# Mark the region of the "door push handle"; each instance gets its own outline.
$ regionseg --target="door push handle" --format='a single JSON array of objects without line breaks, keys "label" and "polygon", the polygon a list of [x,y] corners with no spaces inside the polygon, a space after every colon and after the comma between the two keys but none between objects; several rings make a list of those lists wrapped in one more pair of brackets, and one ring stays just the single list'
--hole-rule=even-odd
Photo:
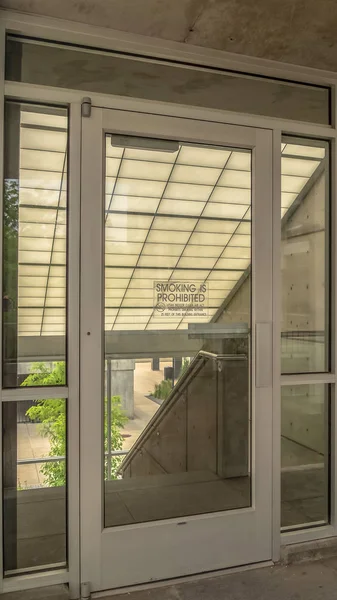
[{"label": "door push handle", "polygon": [[273,382],[273,339],[272,322],[260,322],[256,323],[255,336],[255,369],[256,387],[259,388],[271,387]]}]

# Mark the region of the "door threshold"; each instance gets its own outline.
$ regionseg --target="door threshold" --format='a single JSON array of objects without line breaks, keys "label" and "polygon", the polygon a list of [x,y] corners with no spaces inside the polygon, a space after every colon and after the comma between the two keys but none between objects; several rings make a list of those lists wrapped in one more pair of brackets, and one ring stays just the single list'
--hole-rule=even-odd
[{"label": "door threshold", "polygon": [[193,582],[222,576],[228,574],[234,574],[239,572],[252,570],[260,568],[274,566],[274,562],[272,560],[255,563],[211,571],[162,580],[133,585],[120,588],[116,588],[99,592],[94,592],[90,595],[93,600],[102,598],[111,597],[117,595],[128,594],[135,592],[166,587],[187,582]]}]

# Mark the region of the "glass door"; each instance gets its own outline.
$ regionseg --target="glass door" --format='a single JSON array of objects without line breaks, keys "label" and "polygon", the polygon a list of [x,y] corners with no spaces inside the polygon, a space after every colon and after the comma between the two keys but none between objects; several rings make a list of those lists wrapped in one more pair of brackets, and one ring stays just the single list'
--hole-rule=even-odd
[{"label": "glass door", "polygon": [[214,123],[94,108],[90,118],[82,118],[81,370],[81,534],[82,578],[95,591],[209,571],[271,559],[271,466],[272,369],[271,132]]}]

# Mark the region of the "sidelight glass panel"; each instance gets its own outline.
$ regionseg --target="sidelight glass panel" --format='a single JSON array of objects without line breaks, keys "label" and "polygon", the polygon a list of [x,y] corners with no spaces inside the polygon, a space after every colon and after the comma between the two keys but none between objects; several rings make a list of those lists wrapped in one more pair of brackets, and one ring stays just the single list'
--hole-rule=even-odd
[{"label": "sidelight glass panel", "polygon": [[282,387],[281,407],[281,524],[283,529],[293,529],[328,523],[329,519],[329,495],[330,435],[329,428],[330,394],[329,386],[324,384],[287,386]]},{"label": "sidelight glass panel", "polygon": [[321,141],[292,138],[286,137],[283,141],[282,147],[281,192],[281,261],[282,289],[282,313],[281,364],[283,373],[328,372],[330,367],[329,339],[330,285],[330,244],[329,229],[330,213],[329,190],[329,146]]},{"label": "sidelight glass panel", "polygon": [[[170,150],[157,139],[154,150],[150,149],[151,140],[130,138],[125,147],[118,146],[115,136],[108,134],[106,138],[105,265],[105,371],[104,428],[105,527],[246,507],[251,505],[250,420],[250,293],[251,232],[250,223],[251,191],[251,152],[247,150],[173,143]],[[116,175],[113,184],[109,179],[112,158],[119,161],[114,167]],[[236,191],[245,193],[237,204]]]},{"label": "sidelight glass panel", "polygon": [[[247,75],[237,72],[180,63],[167,60],[146,58],[86,48],[73,47],[52,42],[32,40],[12,35],[7,37],[6,50],[6,72],[5,76],[7,80],[101,93],[201,107],[282,118],[327,125],[331,123],[330,112],[330,91],[328,87],[303,84],[297,82]],[[181,155],[185,165],[216,168],[223,165],[221,155],[200,149],[190,150]],[[139,158],[138,149],[133,149],[133,157]],[[241,156],[239,168],[244,165],[244,160]],[[231,164],[235,164],[237,156],[233,156]],[[196,155],[198,155],[198,163],[192,162]],[[149,155],[145,154],[141,160],[146,161]],[[159,168],[156,180],[160,172]]]},{"label": "sidelight glass panel", "polygon": [[[51,372],[55,374],[56,361],[66,361],[66,293],[67,251],[67,150],[68,122],[66,109],[7,102],[5,112],[4,194],[3,221],[4,225],[3,268],[3,388],[14,388],[21,385],[65,385],[66,369],[64,368],[61,378],[50,377]],[[43,371],[46,377],[41,377]]]},{"label": "sidelight glass panel", "polygon": [[65,566],[67,558],[66,545],[66,399],[48,399],[47,400],[8,402],[3,402],[3,499],[4,521],[4,568],[5,576],[19,574],[54,566]]}]

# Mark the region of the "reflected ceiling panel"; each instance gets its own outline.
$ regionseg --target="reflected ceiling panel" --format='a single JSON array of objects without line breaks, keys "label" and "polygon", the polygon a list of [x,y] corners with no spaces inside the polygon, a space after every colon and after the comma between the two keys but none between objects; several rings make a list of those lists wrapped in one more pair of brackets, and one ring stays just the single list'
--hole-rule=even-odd
[{"label": "reflected ceiling panel", "polygon": [[[176,152],[114,147],[108,135],[106,139],[105,237],[105,324],[107,330],[187,329],[189,317],[160,319],[154,311],[153,285],[158,281],[191,282],[208,282],[208,317],[200,317],[200,322],[210,320],[249,266],[251,258],[251,152],[246,150],[180,144]],[[66,261],[67,118],[63,115],[21,111],[20,183],[19,188],[19,274],[18,307],[19,335],[65,335]],[[286,214],[312,178],[316,177],[325,156],[325,149],[321,147],[282,143],[282,215]]]},{"label": "reflected ceiling panel", "polygon": [[[199,318],[201,322],[211,319],[227,295],[243,274],[250,261],[250,217],[249,210],[251,202],[251,152],[247,150],[195,146],[180,144],[177,151],[152,152],[148,149],[113,148],[111,153],[111,138],[107,134],[106,139],[106,236],[105,259],[106,287],[106,330],[126,330],[185,329],[188,324],[188,315],[176,316],[159,315],[154,308],[154,286],[156,282],[188,283],[207,284],[208,306],[207,315]],[[224,254],[226,250],[235,247],[235,257]],[[134,231],[142,230],[142,239],[134,237]],[[211,278],[217,272],[217,279]]]},{"label": "reflected ceiling panel", "polygon": [[18,335],[65,335],[66,271],[66,196],[67,174],[67,120],[66,111],[55,111],[55,114],[28,109],[20,111],[19,205],[18,277]]},{"label": "reflected ceiling panel", "polygon": [[305,141],[300,144],[283,143],[281,148],[282,152],[281,163],[281,217],[283,217],[294,203],[302,192],[305,191],[307,184],[311,183],[323,170],[323,161],[325,157],[325,147],[318,145],[305,145]]},{"label": "reflected ceiling panel", "polygon": [[[113,183],[107,178],[106,191],[106,330],[126,330],[185,329],[192,317],[166,317],[154,311],[154,286],[156,282],[207,282],[208,314],[200,317],[199,321],[209,322],[250,265],[251,257],[251,152],[247,150],[194,146],[181,143],[177,152],[152,152],[148,149],[111,148],[110,136],[106,136],[107,174],[114,177]],[[294,203],[310,179],[316,173],[324,155],[321,148],[282,144],[282,206],[283,214]],[[135,239],[135,232],[139,229],[143,233]],[[112,266],[121,268],[112,271]],[[123,245],[117,243],[123,239]]]}]

